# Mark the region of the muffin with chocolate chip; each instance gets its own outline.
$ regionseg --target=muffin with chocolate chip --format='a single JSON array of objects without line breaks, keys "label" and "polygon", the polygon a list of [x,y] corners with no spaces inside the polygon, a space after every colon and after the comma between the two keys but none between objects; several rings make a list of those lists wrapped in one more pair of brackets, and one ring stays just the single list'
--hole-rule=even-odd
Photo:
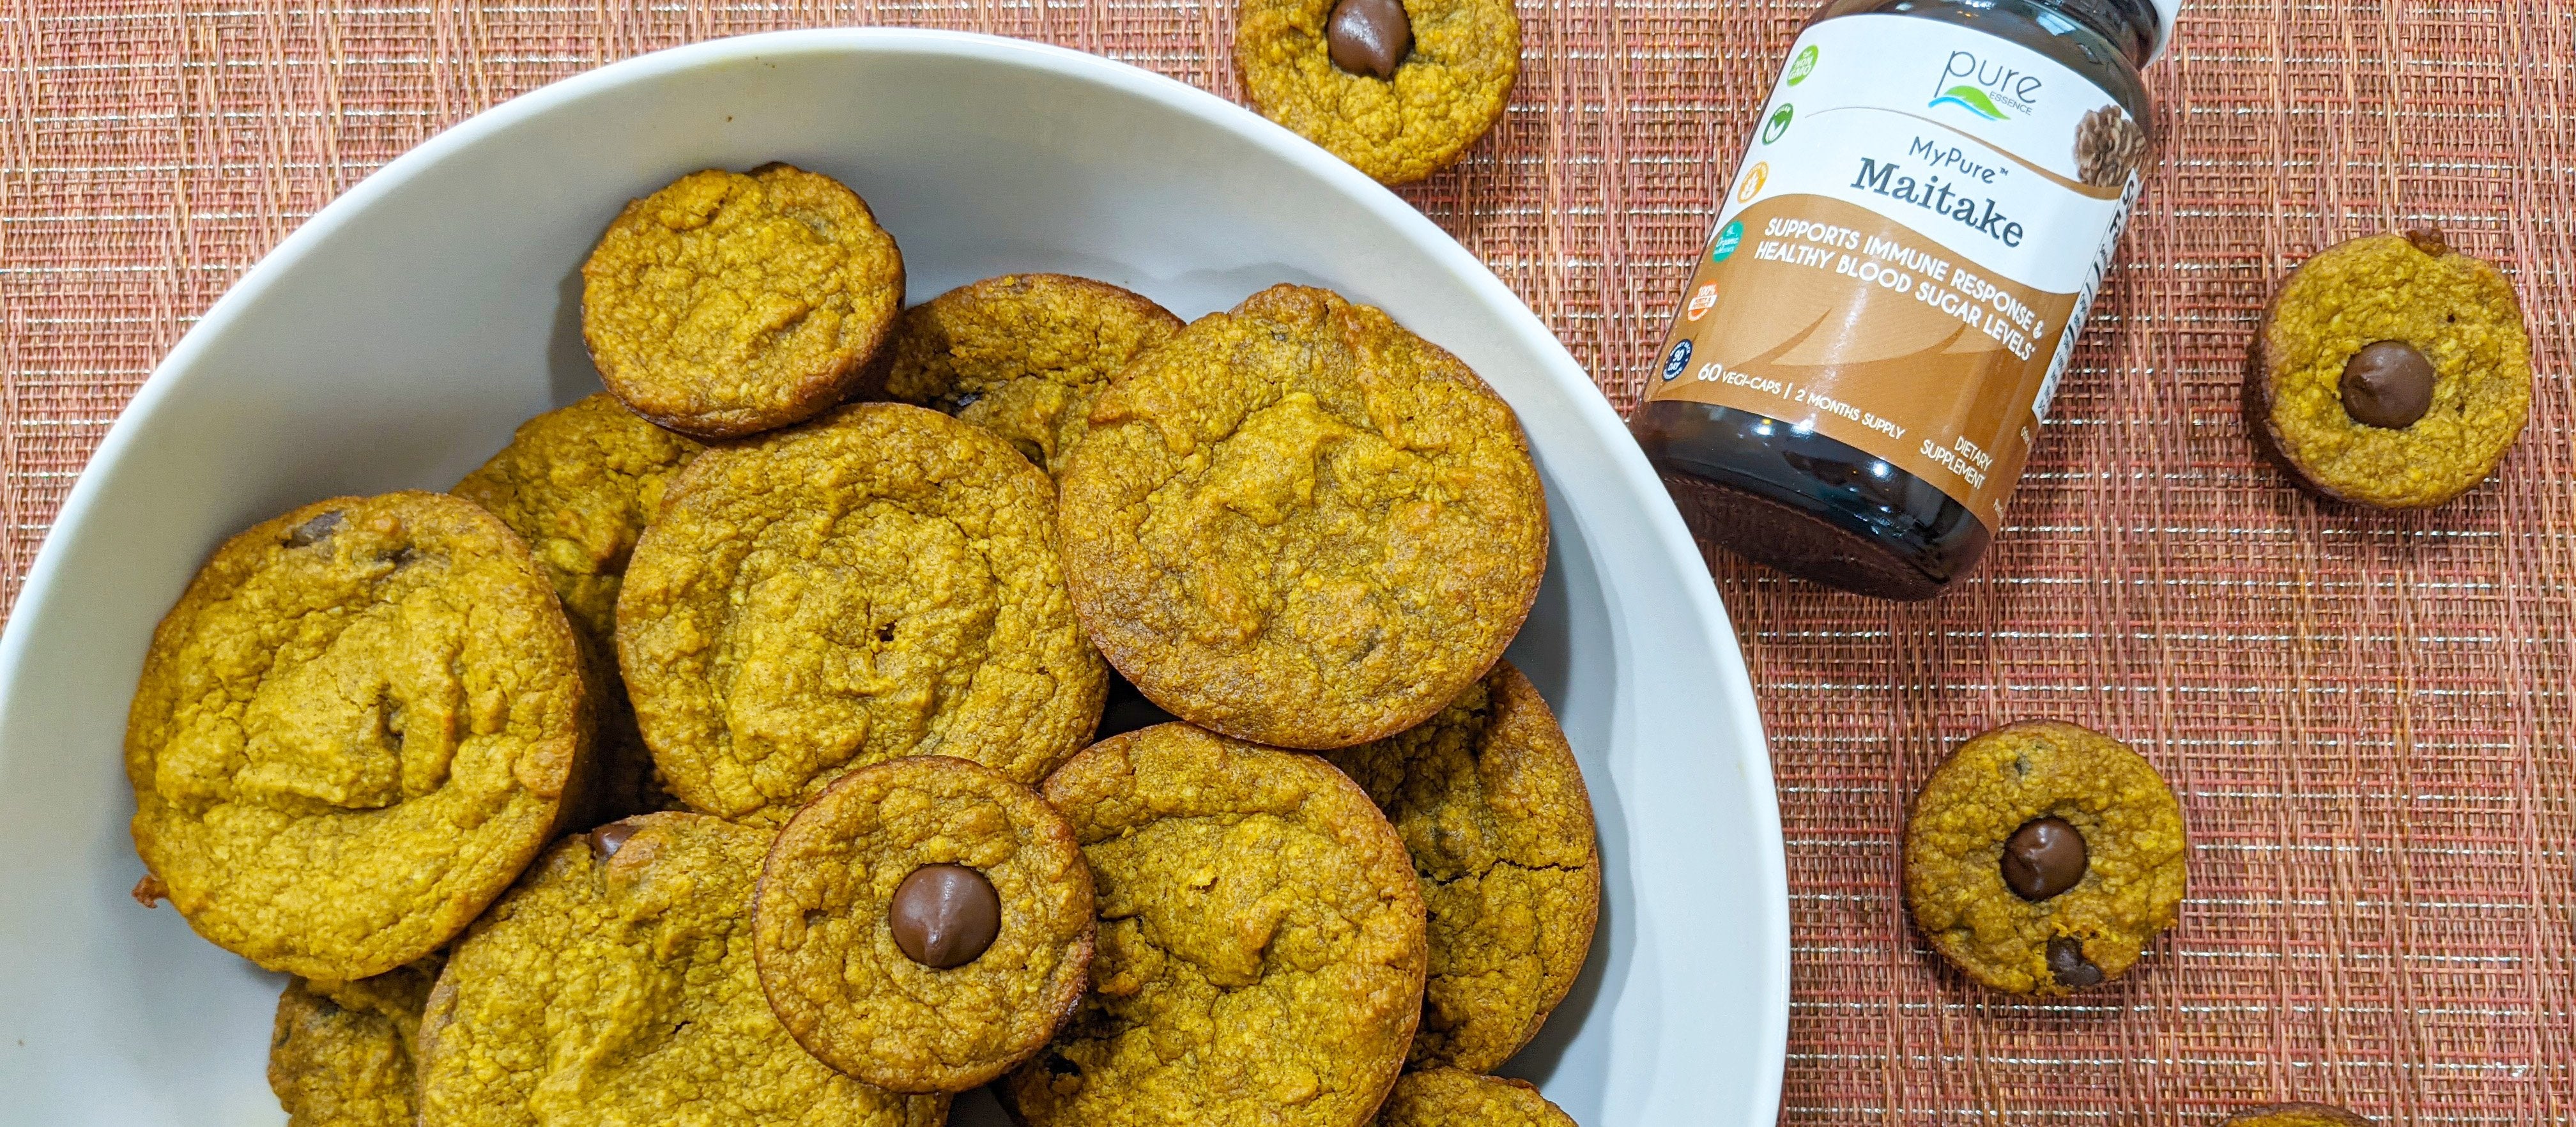
[{"label": "muffin with chocolate chip", "polygon": [[1070,823],[1034,791],[987,767],[962,759],[926,756],[891,760],[849,773],[798,812],[768,851],[753,909],[753,953],[772,1009],[801,1046],[838,1070],[894,1092],[959,1092],[990,1081],[1043,1048],[1072,1010],[1087,981],[1094,941],[1093,884]]},{"label": "muffin with chocolate chip", "polygon": [[2136,961],[2146,943],[2175,922],[2184,889],[2186,844],[2178,801],[2151,765],[2124,744],[2074,724],[2023,721],[1985,732],[1962,745],[1936,769],[1914,800],[1904,842],[1904,889],[1914,920],[1936,951],[1977,981],[2007,993],[2052,995],[2097,985],[2121,975]]},{"label": "muffin with chocolate chip", "polygon": [[2516,295],[2493,265],[2450,249],[2436,230],[2367,236],[2331,247],[2300,266],[2272,299],[2249,357],[2244,399],[2249,429],[2260,447],[2303,486],[2330,499],[2387,510],[2441,505],[2470,490],[2495,470],[2526,424],[2533,386],[2530,347]]},{"label": "muffin with chocolate chip", "polygon": [[891,1094],[834,1070],[798,1049],[760,994],[752,952],[750,908],[769,832],[696,813],[664,812],[631,817],[558,842],[456,946],[426,1002],[419,1037],[419,1127],[532,1127],[543,1124],[829,1124],[835,1127],[938,1127],[948,1115],[948,1096]]},{"label": "muffin with chocolate chip", "polygon": [[1234,49],[1246,89],[1257,110],[1388,185],[1418,181],[1452,162],[1500,118],[1519,69],[1519,25],[1511,0],[1242,0]]}]

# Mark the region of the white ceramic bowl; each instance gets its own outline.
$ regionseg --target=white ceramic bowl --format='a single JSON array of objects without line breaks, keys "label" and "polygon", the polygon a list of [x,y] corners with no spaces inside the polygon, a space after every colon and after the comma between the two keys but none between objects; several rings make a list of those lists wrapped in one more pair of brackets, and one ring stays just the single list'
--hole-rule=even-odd
[{"label": "white ceramic bowl", "polygon": [[[938,33],[843,29],[710,42],[617,64],[514,99],[421,145],[328,206],[240,281],[175,348],[110,433],[61,512],[0,645],[0,1122],[34,1124],[274,1124],[282,1118],[262,1076],[277,979],[197,939],[168,907],[146,911],[125,896],[141,872],[126,831],[132,803],[118,761],[125,711],[151,628],[214,544],[246,525],[322,495],[447,486],[502,445],[519,420],[597,389],[577,330],[578,264],[619,205],[689,170],[781,159],[837,176],[862,193],[905,250],[914,301],[995,272],[1052,268],[1116,281],[1194,317],[1281,280],[1321,284],[1373,305],[1467,360],[1519,410],[1545,475],[1555,535],[1547,583],[1511,655],[1556,705],[1592,788],[1606,865],[1603,923],[1584,977],[1536,1044],[1511,1064],[1587,1126],[1772,1123],[1785,1044],[1788,931],[1779,827],[1764,742],[1732,630],[1685,530],[1613,411],[1552,335],[1475,259],[1401,200],[1295,136],[1200,90],[1095,57],[1008,40]],[[960,1103],[959,1123],[1001,1122],[980,1094]]]}]

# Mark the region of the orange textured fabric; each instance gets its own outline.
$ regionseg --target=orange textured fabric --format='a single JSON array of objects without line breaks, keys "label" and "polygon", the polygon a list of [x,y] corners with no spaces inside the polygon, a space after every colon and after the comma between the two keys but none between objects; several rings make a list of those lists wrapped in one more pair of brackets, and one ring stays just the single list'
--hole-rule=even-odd
[{"label": "orange textured fabric", "polygon": [[[1759,683],[1781,789],[1797,950],[1784,1116],[1790,1122],[2211,1124],[2237,1105],[2290,1098],[2340,1102],[2394,1124],[2535,1123],[2576,1117],[2576,539],[2576,386],[2576,1],[2401,5],[2194,0],[2171,58],[2151,74],[2163,140],[2146,199],[1996,548],[1976,578],[1928,606],[1872,604],[1713,558]],[[9,598],[85,456],[151,366],[236,275],[332,195],[439,128],[521,91],[609,60],[706,37],[791,26],[916,23],[1039,38],[1119,58],[1237,98],[1225,0],[954,0],[944,3],[430,3],[0,0],[0,599]],[[1523,6],[1526,66],[1506,120],[1457,167],[1404,192],[1526,298],[1624,409],[1633,399],[1741,140],[1807,4],[1564,0]],[[2508,271],[2524,296],[2539,372],[2530,427],[2496,482],[2429,514],[2375,517],[2310,501],[2257,461],[2236,414],[2242,352],[2267,290],[2308,252],[2351,235],[2427,220]],[[1897,899],[1897,843],[1905,800],[1948,747],[1994,722],[2031,717],[2075,720],[2132,742],[2175,784],[2195,842],[2182,924],[2107,991],[2041,1003],[1981,993],[1925,952]]]}]

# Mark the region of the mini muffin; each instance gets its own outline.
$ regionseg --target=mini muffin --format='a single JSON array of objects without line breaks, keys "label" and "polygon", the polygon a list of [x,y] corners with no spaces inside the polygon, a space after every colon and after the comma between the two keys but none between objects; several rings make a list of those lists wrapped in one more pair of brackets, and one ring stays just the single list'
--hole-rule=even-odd
[{"label": "mini muffin", "polygon": [[413,1127],[417,1120],[416,1083],[417,1037],[427,997],[444,959],[435,957],[370,978],[340,984],[291,978],[276,1009],[267,1074],[270,1085],[289,1118],[289,1127]]},{"label": "mini muffin", "polygon": [[1069,823],[1033,791],[981,765],[946,757],[912,757],[881,763],[847,774],[793,817],[769,851],[754,906],[753,950],[772,1009],[806,1051],[843,1072],[893,1092],[960,1092],[990,1081],[1042,1048],[1071,1011],[1086,982],[1094,940],[1092,882]]},{"label": "mini muffin", "polygon": [[1519,24],[1511,0],[1241,0],[1234,52],[1250,100],[1264,116],[1298,133],[1385,184],[1418,181],[1452,162],[1500,119],[1519,71]]},{"label": "mini muffin", "polygon": [[2224,1121],[2223,1127],[2377,1127],[2373,1121],[2342,1107],[2308,1102],[2286,1102],[2248,1108],[2237,1112]]},{"label": "mini muffin", "polygon": [[553,588],[517,535],[473,503],[443,494],[401,492],[319,501],[247,530],[220,546],[155,632],[130,712],[124,762],[136,799],[132,836],[149,873],[137,898],[167,897],[202,937],[269,969],[335,982],[372,977],[429,955],[465,929],[571,819],[589,767],[592,701],[580,648]]},{"label": "mini muffin", "polygon": [[2042,721],[2011,724],[1973,737],[1940,765],[1915,797],[1904,840],[1904,891],[1916,924],[1938,952],[1975,980],[2007,993],[2053,995],[2100,984],[2121,975],[2135,962],[2145,944],[2176,921],[2185,885],[2186,844],[2178,801],[2151,765],[2123,744],[2076,725]]},{"label": "mini muffin", "polygon": [[1388,739],[1327,753],[1326,758],[1359,783],[1386,814],[1407,844],[1427,906],[1430,962],[1423,1017],[1409,1053],[1408,1068],[1451,1065],[1471,1073],[1492,1071],[1527,1044],[1574,983],[1586,959],[1597,923],[1600,877],[1592,811],[1577,762],[1545,700],[1507,660],[1431,720]]},{"label": "mini muffin", "polygon": [[666,485],[703,447],[698,442],[645,421],[603,392],[520,424],[510,444],[450,490],[496,515],[527,543],[562,601],[587,658],[599,721],[597,764],[589,805],[579,824],[584,828],[668,804],[654,778],[650,754],[636,729],[614,653],[614,603],[637,537],[659,510]]},{"label": "mini muffin", "polygon": [[1201,727],[1276,746],[1326,750],[1382,738],[1431,718],[1494,665],[1526,616],[1547,562],[1546,499],[1516,415],[1472,370],[1379,312],[1319,289],[1279,285],[1196,322],[1125,369],[1092,409],[1091,429],[1060,475],[1063,556],[1074,605],[1099,651],[1153,703]]},{"label": "mini muffin", "polygon": [[775,828],[847,770],[896,757],[932,753],[976,761],[1031,785],[1084,745],[1098,726],[1107,672],[1073,615],[1057,550],[1055,490],[1044,474],[995,434],[933,411],[897,403],[860,403],[794,429],[706,451],[671,486],[660,516],[641,536],[620,591],[618,647],[634,710],[665,786],[691,809]]},{"label": "mini muffin", "polygon": [[2516,441],[2529,414],[2532,385],[2530,344],[2511,284],[2492,265],[2450,249],[2436,231],[2357,238],[2320,252],[2291,275],[2271,301],[2250,354],[2244,399],[2248,425],[2259,447],[2303,486],[2330,499],[2384,509],[2423,508],[2450,501],[2489,477]]},{"label": "mini muffin", "polygon": [[1525,1081],[1480,1075],[1454,1068],[1440,1067],[1406,1075],[1398,1083],[1377,1116],[1378,1127],[1576,1127],[1571,1117],[1541,1095],[1537,1088]]},{"label": "mini muffin", "polygon": [[1403,843],[1364,791],[1316,757],[1236,741],[1175,722],[1115,737],[1082,751],[1047,781],[1042,793],[1071,822],[1095,881],[1099,934],[1090,992],[1049,1048],[993,1089],[1026,1127],[1169,1124],[1356,1127],[1369,1121],[1398,1076],[1420,1009],[1426,957],[1423,904]]},{"label": "mini muffin", "polygon": [[990,278],[954,289],[906,312],[886,387],[887,398],[936,409],[999,434],[1036,464],[1054,475],[1087,430],[1091,406],[1113,375],[1139,353],[1179,332],[1183,322],[1149,299],[1108,283],[1058,274],[1026,274]]},{"label": "mini muffin", "polygon": [[627,407],[661,425],[705,439],[739,436],[796,423],[870,388],[901,309],[905,278],[900,252],[860,197],[830,177],[772,163],[743,174],[711,169],[690,174],[648,197],[632,201],[609,226],[583,267],[583,334],[604,383]]},{"label": "mini muffin", "polygon": [[532,1127],[582,1124],[804,1124],[840,1127],[937,1127],[947,1114],[947,1096],[897,1096],[841,1074],[800,1049],[765,1004],[751,952],[753,886],[772,834],[691,813],[663,812],[622,820],[558,843],[454,950],[428,1001],[421,1029],[420,1127]]},{"label": "mini muffin", "polygon": [[565,407],[543,413],[516,427],[511,443],[450,490],[496,515],[526,542],[562,600],[575,628],[589,641],[603,645],[614,637],[616,595],[637,538],[658,512],[668,483],[704,448],[701,443],[648,422],[605,394],[593,394]]}]

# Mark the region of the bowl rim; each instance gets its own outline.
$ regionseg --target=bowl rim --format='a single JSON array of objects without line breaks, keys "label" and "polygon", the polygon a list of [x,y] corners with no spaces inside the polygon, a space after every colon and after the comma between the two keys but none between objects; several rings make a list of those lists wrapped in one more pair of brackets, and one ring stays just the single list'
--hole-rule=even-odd
[{"label": "bowl rim", "polygon": [[[1544,377],[1572,391],[1577,423],[1612,453],[1608,469],[1622,487],[1650,500],[1668,494],[1598,385],[1555,335],[1485,264],[1411,204],[1327,151],[1249,109],[1185,82],[1113,59],[1050,44],[975,32],[889,27],[842,27],[772,31],[705,40],[614,61],[534,88],[454,123],[393,158],[323,205],[236,278],[154,366],[90,455],[47,529],[0,635],[0,711],[10,707],[32,644],[24,620],[54,598],[65,541],[86,523],[105,476],[89,471],[119,462],[197,364],[198,355],[313,249],[410,178],[490,135],[594,94],[684,71],[771,56],[844,53],[947,56],[1045,72],[1096,84],[1170,108],[1247,139],[1319,179],[1394,228],[1506,320],[1515,343],[1541,359]],[[1743,1108],[1754,1122],[1768,1122],[1780,1106],[1788,1027],[1789,934],[1785,852],[1768,744],[1734,628],[1713,583],[1683,583],[1678,611],[1699,624],[1721,677],[1713,688],[1733,747],[1746,750],[1732,764],[1752,793],[1756,858],[1769,956],[1756,995],[1771,1001],[1753,1039],[1765,1065]],[[1648,503],[1643,538],[1683,575],[1705,572],[1705,562],[1673,505]]]}]

